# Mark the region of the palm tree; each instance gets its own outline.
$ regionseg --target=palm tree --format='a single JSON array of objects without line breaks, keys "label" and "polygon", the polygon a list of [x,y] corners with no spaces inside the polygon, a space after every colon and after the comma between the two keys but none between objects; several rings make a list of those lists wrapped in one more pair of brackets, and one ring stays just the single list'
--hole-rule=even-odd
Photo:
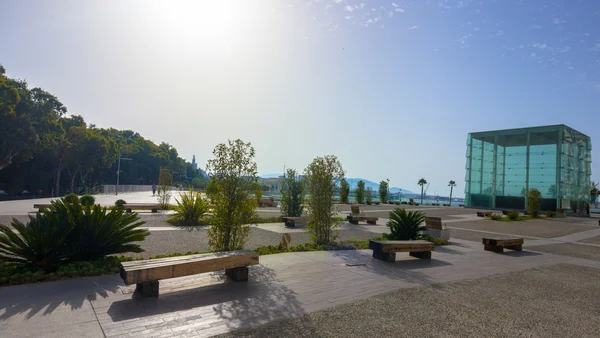
[{"label": "palm tree", "polygon": [[457,186],[455,182],[456,181],[450,180],[448,184],[448,187],[449,185],[451,189],[450,194],[450,198],[449,196],[450,201],[449,205],[451,206],[452,200],[453,187]]},{"label": "palm tree", "polygon": [[422,186],[421,187],[421,204],[423,204],[424,190],[424,185],[428,183],[427,182],[424,178],[422,178],[418,181],[418,185]]}]

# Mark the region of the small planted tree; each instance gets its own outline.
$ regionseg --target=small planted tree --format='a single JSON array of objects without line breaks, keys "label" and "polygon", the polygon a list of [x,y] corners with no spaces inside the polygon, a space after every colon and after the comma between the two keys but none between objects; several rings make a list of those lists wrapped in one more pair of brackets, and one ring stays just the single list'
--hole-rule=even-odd
[{"label": "small planted tree", "polygon": [[250,142],[245,144],[242,140],[238,139],[234,141],[229,140],[227,144],[218,144],[213,151],[214,158],[208,161],[207,168],[211,180],[206,192],[211,201],[213,209],[212,225],[208,230],[209,244],[213,251],[220,251],[239,250],[243,248],[250,230],[249,224],[254,217],[257,204],[256,199],[252,197],[257,181],[257,166],[254,159],[255,151]]},{"label": "small planted tree", "polygon": [[340,185],[340,202],[346,204],[347,204],[349,199],[349,195],[350,187],[348,182],[344,179],[342,179]]},{"label": "small planted tree", "polygon": [[357,201],[357,203],[362,204],[364,203],[365,191],[365,185],[364,181],[360,180],[357,184],[357,187],[355,193]]},{"label": "small planted tree", "polygon": [[540,202],[541,193],[538,189],[532,188],[527,193],[527,209],[528,213],[531,217],[536,218],[539,216],[541,207],[541,200]]},{"label": "small planted tree", "polygon": [[367,187],[365,195],[366,195],[366,203],[370,205],[372,202],[373,197],[374,193],[372,187]]},{"label": "small planted tree", "polygon": [[333,207],[334,205],[334,192],[338,184],[344,175],[344,171],[337,157],[332,155],[321,157],[317,157],[312,162],[305,170],[305,181],[306,191],[309,197],[306,204],[310,212],[308,229],[311,234],[312,241],[316,244],[321,245],[327,244],[335,240],[335,235],[332,230],[337,227],[338,223],[335,218]]},{"label": "small planted tree", "polygon": [[302,215],[303,207],[304,193],[302,180],[301,178],[294,169],[287,169],[281,184],[281,212],[284,217],[298,217]]},{"label": "small planted tree", "polygon": [[162,210],[169,210],[169,204],[171,196],[172,173],[170,169],[161,169],[159,175],[158,196],[157,198],[159,203]]},{"label": "small planted tree", "polygon": [[379,192],[380,202],[383,203],[387,203],[388,199],[389,187],[389,180],[382,180],[380,183],[379,188]]}]

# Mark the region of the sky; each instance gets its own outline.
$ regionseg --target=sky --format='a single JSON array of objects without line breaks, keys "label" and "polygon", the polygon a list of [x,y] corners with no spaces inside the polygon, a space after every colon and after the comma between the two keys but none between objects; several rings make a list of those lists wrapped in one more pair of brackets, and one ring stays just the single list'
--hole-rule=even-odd
[{"label": "sky", "polygon": [[284,167],[301,171],[317,156],[333,154],[339,158],[348,177],[362,177],[374,181],[389,179],[391,186],[419,192],[418,180],[423,177],[430,182],[429,194],[448,195],[448,180],[456,180],[455,196],[464,196],[466,140],[469,132],[563,123],[593,138],[592,180],[600,181],[600,147],[593,131],[600,121],[600,0],[587,0],[377,1],[320,0],[314,1],[254,0],[185,1],[117,0],[59,1],[0,0],[0,61],[9,76],[27,80],[31,87],[40,87],[57,96],[66,105],[70,114],[78,114],[97,126],[133,130],[156,143],[170,142],[190,162],[193,154],[203,168],[217,144],[238,138],[253,144],[260,174],[281,173]]}]

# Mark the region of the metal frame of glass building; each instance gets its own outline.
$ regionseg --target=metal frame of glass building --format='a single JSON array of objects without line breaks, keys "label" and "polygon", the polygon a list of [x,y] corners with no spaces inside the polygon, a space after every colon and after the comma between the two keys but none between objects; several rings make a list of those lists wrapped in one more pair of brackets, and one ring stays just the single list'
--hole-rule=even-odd
[{"label": "metal frame of glass building", "polygon": [[590,200],[591,152],[591,138],[565,125],[546,126],[470,133],[467,139],[465,199],[465,206],[504,209],[525,209],[525,192],[529,189],[536,188],[541,192],[542,202],[542,210],[568,209],[571,201]]}]

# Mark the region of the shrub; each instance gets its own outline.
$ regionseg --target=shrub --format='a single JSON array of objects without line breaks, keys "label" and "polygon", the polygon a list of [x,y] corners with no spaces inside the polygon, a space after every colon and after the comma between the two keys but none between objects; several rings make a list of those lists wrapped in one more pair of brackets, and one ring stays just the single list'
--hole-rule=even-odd
[{"label": "shrub", "polygon": [[387,225],[390,229],[390,234],[384,233],[383,237],[388,240],[415,240],[420,238],[422,230],[423,232],[427,228],[421,224],[425,221],[425,213],[418,211],[411,211],[407,212],[405,209],[397,208],[389,213],[389,220]]},{"label": "shrub", "polygon": [[405,201],[402,201],[401,204],[406,205],[409,203]]},{"label": "shrub", "polygon": [[349,194],[350,186],[348,182],[344,179],[342,179],[340,183],[340,201],[341,203],[346,204],[349,202]]},{"label": "shrub", "polygon": [[436,246],[443,246],[450,245],[450,243],[449,241],[442,238],[433,237],[429,236],[422,236],[421,239],[424,240],[428,241],[432,243]]},{"label": "shrub", "polygon": [[281,207],[280,209],[283,216],[292,217],[298,217],[302,215],[303,209],[304,192],[303,187],[303,183],[301,178],[294,169],[288,169],[281,183]]},{"label": "shrub", "polygon": [[86,195],[81,196],[79,200],[82,205],[94,205],[95,203],[95,197],[91,195],[87,194],[84,194]]},{"label": "shrub", "polygon": [[490,216],[491,219],[494,220],[500,220],[504,217],[502,216],[504,215],[496,213],[492,213]]},{"label": "shrub", "polygon": [[530,217],[536,218],[538,217],[540,213],[541,201],[540,202],[541,192],[535,188],[531,188],[527,193],[527,208],[528,214],[532,216]]},{"label": "shrub", "polygon": [[252,224],[271,223],[282,223],[283,221],[283,216],[265,217],[261,217],[257,215],[256,215],[251,219],[250,223]]},{"label": "shrub", "polygon": [[167,169],[161,169],[159,175],[159,182],[157,192],[157,199],[161,210],[169,210],[169,204],[171,196],[171,190],[170,192],[172,181],[172,175],[171,170]]},{"label": "shrub", "polygon": [[374,192],[372,188],[367,186],[365,196],[366,196],[366,200],[367,204],[371,204],[372,202]]},{"label": "shrub", "polygon": [[70,193],[66,195],[62,198],[65,202],[69,203],[72,203],[79,202],[79,198],[76,194],[72,193]]},{"label": "shrub", "polygon": [[546,213],[546,217],[551,218],[557,217],[555,216],[557,215],[555,211],[549,210]]},{"label": "shrub", "polygon": [[515,211],[511,211],[507,213],[507,216],[509,220],[515,221],[519,220],[519,213]]},{"label": "shrub", "polygon": [[174,222],[179,225],[194,226],[199,225],[204,216],[208,211],[209,207],[208,203],[202,199],[201,194],[202,193],[191,190],[189,192],[180,194],[181,200],[175,199],[177,205],[173,207],[175,213],[167,220],[170,222]]},{"label": "shrub", "polygon": [[143,252],[141,248],[132,242],[144,240],[149,233],[147,230],[136,229],[145,222],[138,222],[139,217],[136,213],[124,214],[123,209],[114,209],[107,213],[107,209],[97,205],[91,206],[87,205],[82,206],[77,199],[73,204],[62,200],[52,201],[52,206],[48,209],[43,210],[25,224],[13,218],[11,225],[14,230],[4,225],[0,225],[0,260],[14,263],[25,268],[37,267],[47,272],[56,270],[60,265],[68,262],[99,259],[107,255],[128,252]]},{"label": "shrub", "polygon": [[114,203],[116,208],[120,208],[123,209],[124,205],[128,203],[126,201],[122,199],[119,199]]}]

